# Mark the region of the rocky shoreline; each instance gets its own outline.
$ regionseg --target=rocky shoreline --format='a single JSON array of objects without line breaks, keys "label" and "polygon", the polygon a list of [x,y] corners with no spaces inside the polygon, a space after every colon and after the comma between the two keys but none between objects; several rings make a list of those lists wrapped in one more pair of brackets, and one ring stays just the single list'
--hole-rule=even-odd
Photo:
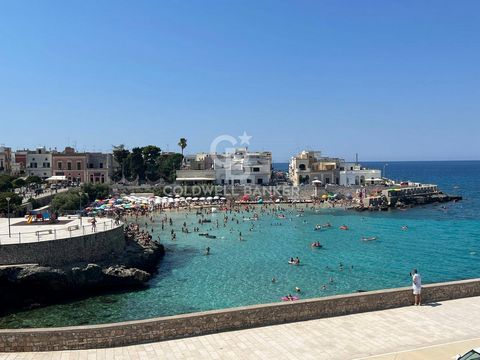
[{"label": "rocky shoreline", "polygon": [[164,246],[144,237],[141,233],[131,232],[125,230],[125,247],[122,256],[108,259],[94,263],[79,263],[56,267],[43,266],[36,264],[8,265],[0,266],[0,316],[21,309],[26,309],[88,297],[95,294],[144,287],[156,271],[158,263],[165,253]]}]

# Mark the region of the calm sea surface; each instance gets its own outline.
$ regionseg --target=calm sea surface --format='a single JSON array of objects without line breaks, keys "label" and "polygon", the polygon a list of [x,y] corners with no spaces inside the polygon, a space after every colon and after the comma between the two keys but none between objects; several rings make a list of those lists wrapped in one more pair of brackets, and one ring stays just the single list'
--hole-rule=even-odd
[{"label": "calm sea surface", "polygon": [[[197,222],[195,215],[172,214],[178,240],[170,241],[169,226],[162,232],[157,221],[154,238],[159,234],[167,250],[166,256],[159,266],[159,272],[145,290],[93,297],[85,300],[16,313],[0,319],[0,328],[60,326],[112,322],[279,301],[280,297],[293,292],[296,285],[302,289],[301,298],[307,298],[410,285],[409,272],[413,266],[418,268],[425,283],[480,277],[480,161],[460,161],[456,162],[389,162],[385,169],[388,178],[438,184],[444,192],[462,195],[464,200],[457,203],[448,203],[445,210],[440,204],[401,211],[354,213],[341,210],[308,210],[302,215],[290,207],[285,213],[288,219],[281,220],[270,214],[263,214],[258,221],[242,220],[252,214],[237,214],[240,224],[229,222],[225,229],[222,225],[222,214],[211,214],[212,223],[203,225],[201,230],[216,235],[218,239],[207,239],[196,234],[183,234],[180,230],[184,221],[192,228]],[[330,222],[334,227],[324,231],[313,231],[315,224]],[[301,266],[289,266],[287,262],[291,256],[301,258]],[[318,240],[325,246],[321,249],[311,249],[310,243]],[[375,236],[379,240],[368,242],[360,241],[363,236]],[[208,245],[211,249],[211,256],[204,256],[202,252]],[[383,168],[384,163],[368,163],[369,167]],[[350,231],[342,231],[337,228],[343,224],[349,225]],[[245,241],[239,241],[238,231],[243,233]],[[214,224],[217,218],[221,224],[218,230]],[[409,226],[407,232],[400,228],[405,225]],[[278,280],[274,283],[270,282],[273,276]]]}]

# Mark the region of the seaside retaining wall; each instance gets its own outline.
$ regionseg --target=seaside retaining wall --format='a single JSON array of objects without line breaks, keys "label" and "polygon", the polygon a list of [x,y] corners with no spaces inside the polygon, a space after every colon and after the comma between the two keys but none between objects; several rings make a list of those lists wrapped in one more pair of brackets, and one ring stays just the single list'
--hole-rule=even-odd
[{"label": "seaside retaining wall", "polygon": [[61,266],[78,262],[94,262],[103,260],[122,253],[125,245],[125,240],[122,225],[112,229],[70,238],[17,244],[8,244],[0,245],[0,265],[30,264],[29,263],[45,266]]},{"label": "seaside retaining wall", "polygon": [[[412,293],[410,288],[391,289],[297,301],[252,306],[151,319],[110,324],[61,328],[9,330],[0,330],[0,352],[43,351],[115,347],[201,335],[219,332],[271,325],[380,310],[412,305]],[[480,295],[480,279],[426,285],[423,289],[423,301],[434,302]]]}]

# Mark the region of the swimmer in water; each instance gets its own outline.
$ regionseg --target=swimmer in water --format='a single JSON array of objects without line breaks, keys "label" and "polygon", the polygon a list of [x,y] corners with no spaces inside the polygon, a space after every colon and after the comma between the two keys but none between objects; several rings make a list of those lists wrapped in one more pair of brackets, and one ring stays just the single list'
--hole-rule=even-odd
[{"label": "swimmer in water", "polygon": [[274,276],[271,281],[273,283],[277,282],[276,281],[276,279]]},{"label": "swimmer in water", "polygon": [[400,228],[404,231],[408,230],[408,226],[406,225],[405,225]]},{"label": "swimmer in water", "polygon": [[298,293],[302,292],[301,291],[301,289],[299,287],[295,287],[295,291]]}]

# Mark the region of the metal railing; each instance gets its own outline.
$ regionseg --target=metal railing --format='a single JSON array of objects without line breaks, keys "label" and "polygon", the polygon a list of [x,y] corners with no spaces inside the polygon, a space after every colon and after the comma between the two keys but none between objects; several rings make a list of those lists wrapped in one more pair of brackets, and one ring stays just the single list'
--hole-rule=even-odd
[{"label": "metal railing", "polygon": [[[112,219],[99,219],[96,224],[88,223],[90,224],[83,224],[81,220],[76,224],[62,227],[52,224],[52,227],[48,228],[48,225],[42,225],[38,227],[36,231],[26,232],[16,232],[12,229],[10,237],[8,233],[4,234],[0,234],[0,245],[16,244],[46,241],[69,238],[98,233],[113,229],[123,225],[123,223]],[[47,227],[44,229],[40,228],[42,227]]]}]

